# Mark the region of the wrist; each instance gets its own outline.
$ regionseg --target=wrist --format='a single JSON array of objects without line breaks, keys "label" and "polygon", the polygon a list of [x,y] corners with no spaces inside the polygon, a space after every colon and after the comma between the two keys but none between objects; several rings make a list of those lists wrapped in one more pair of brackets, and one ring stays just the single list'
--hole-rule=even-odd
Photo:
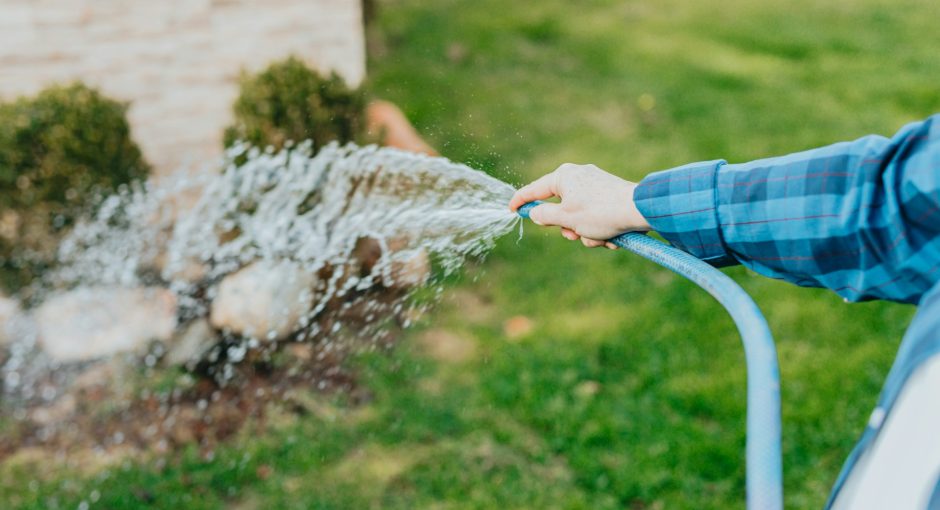
[{"label": "wrist", "polygon": [[646,219],[635,203],[634,197],[637,187],[637,183],[628,182],[627,192],[626,209],[621,231],[625,232],[632,231],[650,231],[651,227]]}]

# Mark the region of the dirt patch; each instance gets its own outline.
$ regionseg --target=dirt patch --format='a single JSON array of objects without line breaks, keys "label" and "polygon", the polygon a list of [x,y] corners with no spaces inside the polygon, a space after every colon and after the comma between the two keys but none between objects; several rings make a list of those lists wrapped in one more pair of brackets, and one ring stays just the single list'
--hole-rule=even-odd
[{"label": "dirt patch", "polygon": [[414,464],[421,455],[420,451],[413,448],[407,449],[400,449],[386,448],[374,445],[363,448],[357,449],[344,458],[335,468],[335,474],[342,479],[363,479],[384,484],[403,473]]},{"label": "dirt patch", "polygon": [[[117,372],[123,368],[114,360],[87,367],[73,382],[69,390],[50,403],[38,404],[21,403],[6,415],[11,417],[0,440],[0,462],[13,457],[51,455],[73,458],[83,452],[94,452],[103,459],[124,457],[142,453],[166,454],[196,444],[207,457],[218,444],[232,437],[249,422],[263,432],[271,420],[285,414],[297,416],[320,415],[326,412],[314,393],[322,395],[343,391],[353,407],[371,397],[356,384],[355,374],[343,366],[349,352],[339,352],[325,344],[284,349],[267,359],[252,359],[234,366],[237,373],[225,385],[207,374],[166,368],[142,378],[122,378]],[[131,365],[124,370],[141,370]]]},{"label": "dirt patch", "polygon": [[461,319],[467,323],[472,324],[485,324],[490,322],[495,314],[496,308],[493,304],[491,298],[485,295],[469,290],[457,289],[448,293],[445,299],[445,304],[459,311]]},{"label": "dirt patch", "polygon": [[477,352],[477,344],[475,340],[448,330],[438,329],[432,329],[421,334],[418,339],[418,343],[423,351],[436,360],[447,363],[461,363],[466,362],[474,358]]}]

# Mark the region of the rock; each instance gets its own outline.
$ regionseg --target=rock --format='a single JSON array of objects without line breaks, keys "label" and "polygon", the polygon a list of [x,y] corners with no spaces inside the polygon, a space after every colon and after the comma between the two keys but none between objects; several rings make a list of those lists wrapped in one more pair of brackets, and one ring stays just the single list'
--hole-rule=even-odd
[{"label": "rock", "polygon": [[352,253],[353,258],[360,264],[360,273],[363,275],[370,273],[374,267],[382,257],[383,251],[378,240],[371,237],[363,237],[358,239]]},{"label": "rock", "polygon": [[208,272],[208,266],[196,257],[190,255],[174,256],[169,251],[174,228],[179,221],[191,214],[204,194],[208,180],[203,176],[190,176],[186,178],[179,176],[167,186],[153,180],[149,184],[153,186],[156,202],[152,210],[144,219],[144,227],[154,232],[150,239],[147,253],[141,265],[154,269],[165,281],[195,283],[203,279]]},{"label": "rock", "polygon": [[241,335],[270,340],[282,339],[302,326],[301,320],[311,310],[314,296],[313,290],[317,281],[315,275],[305,270],[295,262],[284,260],[279,262],[265,261],[255,262],[238,271],[227,276],[219,283],[210,311],[210,324],[215,328],[228,330]]},{"label": "rock", "polygon": [[382,283],[387,287],[401,290],[423,285],[429,277],[431,272],[431,265],[429,256],[424,248],[409,248],[409,239],[402,237],[393,238],[387,241],[387,252],[383,252],[381,242],[368,236],[358,239],[352,254],[353,258],[359,263],[360,275],[365,275],[371,273],[385,256],[389,258],[387,272],[383,277]]},{"label": "rock", "polygon": [[17,330],[24,317],[18,301],[9,297],[0,295],[0,346],[7,345],[13,341],[16,337]]},{"label": "rock", "polygon": [[197,319],[179,330],[169,342],[168,351],[164,359],[169,365],[184,365],[192,361],[199,361],[217,342],[216,336],[206,319]]},{"label": "rock", "polygon": [[390,281],[387,282],[387,286],[398,289],[406,289],[423,285],[428,280],[431,270],[431,266],[429,257],[426,251],[421,248],[396,253],[391,260],[390,274],[391,276]]},{"label": "rock", "polygon": [[37,309],[34,316],[38,330],[38,340],[41,347],[52,359],[63,362],[87,360],[104,357],[120,352],[143,351],[151,340],[167,341],[171,336],[176,326],[176,299],[174,293],[162,288],[85,287],[51,297]]},{"label": "rock", "polygon": [[390,102],[377,100],[368,104],[365,111],[367,132],[370,136],[380,139],[383,145],[408,151],[426,154],[434,156],[438,155],[437,151],[424,141],[399,108]]},{"label": "rock", "polygon": [[36,424],[42,426],[50,426],[67,423],[69,419],[74,413],[77,407],[75,396],[68,394],[57,399],[48,405],[33,409],[30,413],[31,420]]},{"label": "rock", "polygon": [[167,261],[167,253],[162,253],[153,259],[152,265],[159,273],[162,279],[169,282],[175,282],[196,283],[205,278],[208,273],[208,266],[194,257],[188,257],[181,260],[177,260]]}]

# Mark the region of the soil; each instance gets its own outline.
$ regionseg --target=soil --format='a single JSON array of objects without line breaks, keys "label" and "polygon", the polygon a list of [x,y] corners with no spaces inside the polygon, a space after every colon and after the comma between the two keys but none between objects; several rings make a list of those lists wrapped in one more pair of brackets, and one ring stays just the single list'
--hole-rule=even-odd
[{"label": "soil", "polygon": [[[0,438],[0,463],[20,451],[44,451],[55,455],[88,450],[165,454],[196,444],[205,455],[210,455],[215,446],[231,438],[249,423],[263,433],[274,406],[299,416],[311,413],[310,400],[296,397],[314,392],[325,396],[342,391],[353,406],[370,400],[370,394],[357,385],[355,373],[343,365],[350,352],[338,350],[326,343],[299,342],[287,344],[273,356],[259,354],[236,365],[230,383],[222,384],[203,365],[188,373],[177,367],[155,368],[144,379],[130,380],[120,372],[139,368],[124,366],[116,360],[86,366],[73,380],[69,390],[48,404],[19,404],[15,410],[3,413],[14,418]],[[390,348],[394,335],[389,333],[380,346]],[[136,391],[129,388],[144,387]]]}]

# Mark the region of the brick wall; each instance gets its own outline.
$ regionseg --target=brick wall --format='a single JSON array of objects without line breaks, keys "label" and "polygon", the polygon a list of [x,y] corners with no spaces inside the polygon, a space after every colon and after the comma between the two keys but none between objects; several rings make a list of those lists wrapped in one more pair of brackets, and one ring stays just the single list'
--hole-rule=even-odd
[{"label": "brick wall", "polygon": [[257,70],[271,61],[294,53],[320,69],[334,69],[354,85],[361,81],[365,72],[365,53],[360,0],[0,0],[0,98],[6,99],[35,92],[49,83],[80,79],[103,90],[107,95],[131,102],[129,114],[135,138],[161,174],[183,165],[201,166],[211,164],[220,153],[222,129],[231,119],[231,105],[237,93],[236,81],[241,69]]}]

